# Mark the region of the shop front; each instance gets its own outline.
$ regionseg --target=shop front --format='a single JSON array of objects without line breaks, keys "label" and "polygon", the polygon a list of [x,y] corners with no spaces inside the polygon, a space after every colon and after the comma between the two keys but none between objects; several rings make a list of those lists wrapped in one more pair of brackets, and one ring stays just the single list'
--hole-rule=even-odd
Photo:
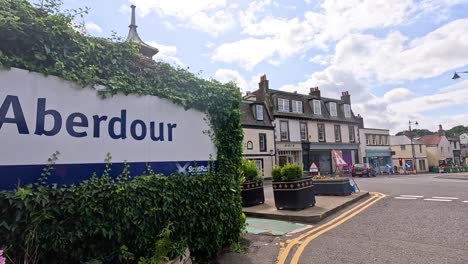
[{"label": "shop front", "polygon": [[304,170],[308,171],[311,164],[314,163],[318,166],[319,170],[322,175],[327,175],[332,174],[335,170],[335,166],[332,157],[331,150],[336,150],[342,157],[346,163],[350,165],[355,163],[358,159],[358,150],[357,145],[353,144],[309,144],[307,151],[304,146],[303,156],[304,166]]},{"label": "shop front", "polygon": [[283,166],[286,164],[302,164],[302,147],[301,143],[281,143],[277,142],[276,145],[278,156],[278,164],[279,166]]},{"label": "shop front", "polygon": [[374,166],[378,172],[386,172],[388,169],[387,164],[392,165],[392,161],[391,152],[390,150],[366,150],[366,156],[364,159],[365,162],[370,164]]}]

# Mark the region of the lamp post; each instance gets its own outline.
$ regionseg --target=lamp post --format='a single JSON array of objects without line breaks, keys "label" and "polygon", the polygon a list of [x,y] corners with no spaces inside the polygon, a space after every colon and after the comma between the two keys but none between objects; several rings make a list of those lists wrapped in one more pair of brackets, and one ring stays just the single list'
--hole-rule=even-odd
[{"label": "lamp post", "polygon": [[[412,128],[411,127],[412,122],[410,119],[409,124],[409,128],[410,140],[412,151],[412,165],[413,171],[414,171],[416,167],[415,162],[415,152],[413,140]],[[416,127],[418,124],[417,120],[415,123]]]},{"label": "lamp post", "polygon": [[468,73],[468,71],[464,71],[460,72],[454,72],[454,74],[452,78],[454,80],[461,78],[459,75],[459,73]]}]

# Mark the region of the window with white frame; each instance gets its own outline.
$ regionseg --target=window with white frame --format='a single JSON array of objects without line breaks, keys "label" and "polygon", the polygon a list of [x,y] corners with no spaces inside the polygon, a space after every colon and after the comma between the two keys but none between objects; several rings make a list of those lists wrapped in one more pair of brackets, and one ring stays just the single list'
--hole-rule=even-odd
[{"label": "window with white frame", "polygon": [[366,135],[366,145],[371,145],[371,141],[370,138],[371,136],[367,134]]},{"label": "window with white frame", "polygon": [[344,110],[345,118],[351,118],[351,110],[350,105],[346,104],[344,106]]},{"label": "window with white frame", "polygon": [[278,98],[278,111],[285,112],[289,112],[289,101],[288,99]]},{"label": "window with white frame", "polygon": [[299,113],[303,113],[302,102],[303,101],[292,100],[292,112]]},{"label": "window with white frame", "polygon": [[354,126],[350,126],[348,127],[349,133],[349,141],[350,143],[354,143],[355,141],[355,135]]},{"label": "window with white frame", "polygon": [[341,142],[341,126],[339,125],[334,125],[335,143],[336,142]]},{"label": "window with white frame", "polygon": [[318,138],[319,142],[324,142],[326,141],[325,130],[325,125],[323,124],[317,124],[318,130]]},{"label": "window with white frame", "polygon": [[306,122],[300,122],[300,133],[301,141],[307,141],[308,137],[308,133],[307,124]]},{"label": "window with white frame", "polygon": [[329,105],[330,111],[330,115],[334,117],[338,116],[337,115],[337,104],[334,102],[330,102]]},{"label": "window with white frame", "polygon": [[259,148],[260,152],[266,152],[267,150],[267,143],[266,134],[264,133],[259,133]]},{"label": "window with white frame", "polygon": [[263,119],[264,121],[263,109],[263,105],[256,105],[255,110],[256,108],[256,120],[262,121]]},{"label": "window with white frame", "polygon": [[280,137],[281,141],[288,141],[289,139],[289,130],[288,121],[280,121]]},{"label": "window with white frame", "polygon": [[313,110],[314,114],[319,115],[321,115],[321,104],[319,100],[313,100]]}]

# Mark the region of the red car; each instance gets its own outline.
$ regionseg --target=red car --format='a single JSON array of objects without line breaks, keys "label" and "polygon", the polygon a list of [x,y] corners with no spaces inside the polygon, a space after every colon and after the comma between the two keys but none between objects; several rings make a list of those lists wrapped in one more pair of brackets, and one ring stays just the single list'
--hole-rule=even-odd
[{"label": "red car", "polygon": [[374,167],[368,163],[363,163],[361,164],[356,164],[353,166],[352,175],[353,177],[357,176],[361,177],[364,175],[368,177],[373,176],[371,177],[376,177],[376,171]]}]

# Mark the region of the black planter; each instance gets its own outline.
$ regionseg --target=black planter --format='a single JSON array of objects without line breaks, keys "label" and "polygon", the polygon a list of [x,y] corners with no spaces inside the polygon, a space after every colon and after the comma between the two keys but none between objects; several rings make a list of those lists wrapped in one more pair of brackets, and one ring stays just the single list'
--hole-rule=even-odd
[{"label": "black planter", "polygon": [[310,207],[315,205],[315,200],[314,187],[312,181],[310,177],[300,179],[287,181],[273,181],[272,183],[274,195],[275,205],[278,210],[284,209],[297,210],[301,210],[305,208]]},{"label": "black planter", "polygon": [[315,194],[318,195],[329,195],[346,196],[351,194],[352,193],[352,189],[351,187],[349,178],[341,178],[337,179],[314,179],[313,181]]},{"label": "black planter", "polygon": [[255,206],[253,205],[263,204],[265,200],[264,196],[263,183],[261,182],[245,182],[244,181],[241,196],[242,194],[242,206],[244,207]]}]

